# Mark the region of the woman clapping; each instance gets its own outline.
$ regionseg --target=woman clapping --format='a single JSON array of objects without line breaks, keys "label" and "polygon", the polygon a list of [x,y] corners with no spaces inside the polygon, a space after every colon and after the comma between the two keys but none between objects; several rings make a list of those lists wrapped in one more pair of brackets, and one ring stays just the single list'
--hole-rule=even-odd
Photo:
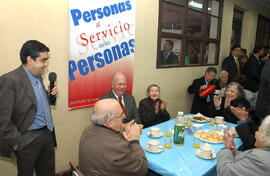
[{"label": "woman clapping", "polygon": [[139,104],[139,111],[142,123],[143,123],[144,127],[144,128],[161,123],[170,119],[170,114],[167,112],[166,107],[167,103],[166,102],[161,100],[160,97],[160,88],[159,86],[155,84],[151,84],[147,89],[147,95],[148,97],[141,100]]}]

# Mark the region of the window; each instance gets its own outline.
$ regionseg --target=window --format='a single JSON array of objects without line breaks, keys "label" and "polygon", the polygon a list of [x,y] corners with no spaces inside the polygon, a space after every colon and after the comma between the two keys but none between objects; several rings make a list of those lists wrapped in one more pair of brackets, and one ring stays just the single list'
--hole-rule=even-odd
[{"label": "window", "polygon": [[265,49],[269,49],[270,47],[270,19],[267,18],[260,15],[259,14],[257,28],[256,41],[256,45],[264,47]]},{"label": "window", "polygon": [[213,65],[218,64],[218,56],[220,40],[221,22],[221,11],[223,3],[223,0],[160,0],[158,39],[157,62],[156,61],[157,68],[180,67],[190,66]]}]

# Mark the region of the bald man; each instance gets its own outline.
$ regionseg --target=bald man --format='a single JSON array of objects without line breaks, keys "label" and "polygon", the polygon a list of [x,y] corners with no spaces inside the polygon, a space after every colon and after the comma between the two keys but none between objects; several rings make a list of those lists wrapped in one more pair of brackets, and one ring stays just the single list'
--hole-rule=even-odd
[{"label": "bald man", "polygon": [[85,176],[99,175],[106,176],[117,175],[140,176],[146,175],[148,171],[147,160],[144,152],[139,143],[140,130],[140,126],[132,121],[125,125],[125,131],[122,131],[123,122],[121,121],[126,117],[119,103],[114,99],[104,99],[99,101],[95,104],[94,113],[91,118],[92,124],[85,129],[81,137],[79,149],[79,165],[80,169]]},{"label": "bald man", "polygon": [[117,72],[112,75],[112,89],[102,97],[101,98],[101,99],[112,98],[116,99],[120,104],[126,116],[126,119],[123,120],[124,123],[126,123],[132,120],[134,120],[136,123],[141,124],[141,121],[138,110],[136,106],[135,98],[130,94],[126,93],[127,82],[126,77],[123,73],[119,72]]}]

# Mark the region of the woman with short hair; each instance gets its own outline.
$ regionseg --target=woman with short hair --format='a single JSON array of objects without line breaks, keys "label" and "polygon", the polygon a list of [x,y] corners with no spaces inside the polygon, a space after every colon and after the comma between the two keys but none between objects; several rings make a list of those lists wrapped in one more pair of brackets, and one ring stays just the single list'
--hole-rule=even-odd
[{"label": "woman with short hair", "polygon": [[166,102],[161,100],[160,97],[160,88],[159,86],[155,84],[151,84],[147,89],[147,98],[142,99],[139,104],[139,111],[142,123],[144,126],[144,128],[155,125],[161,123],[170,119],[170,114],[167,112],[166,107],[167,103]]},{"label": "woman with short hair", "polygon": [[211,109],[211,116],[215,117],[216,116],[223,116],[225,121],[236,124],[238,120],[238,119],[232,112],[230,108],[230,106],[237,107],[245,107],[248,112],[250,108],[250,106],[249,102],[245,99],[245,94],[243,88],[239,83],[235,82],[230,82],[226,88],[225,91],[225,97],[219,98],[216,96],[214,96],[214,107],[212,111]]}]

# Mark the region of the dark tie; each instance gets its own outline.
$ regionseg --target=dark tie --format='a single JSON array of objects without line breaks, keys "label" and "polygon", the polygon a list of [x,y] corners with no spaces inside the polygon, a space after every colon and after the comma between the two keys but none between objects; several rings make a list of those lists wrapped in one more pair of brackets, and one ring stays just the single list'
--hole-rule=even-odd
[{"label": "dark tie", "polygon": [[118,97],[119,103],[120,105],[125,115],[126,115],[126,112],[125,107],[122,103],[122,97],[120,96]]}]

